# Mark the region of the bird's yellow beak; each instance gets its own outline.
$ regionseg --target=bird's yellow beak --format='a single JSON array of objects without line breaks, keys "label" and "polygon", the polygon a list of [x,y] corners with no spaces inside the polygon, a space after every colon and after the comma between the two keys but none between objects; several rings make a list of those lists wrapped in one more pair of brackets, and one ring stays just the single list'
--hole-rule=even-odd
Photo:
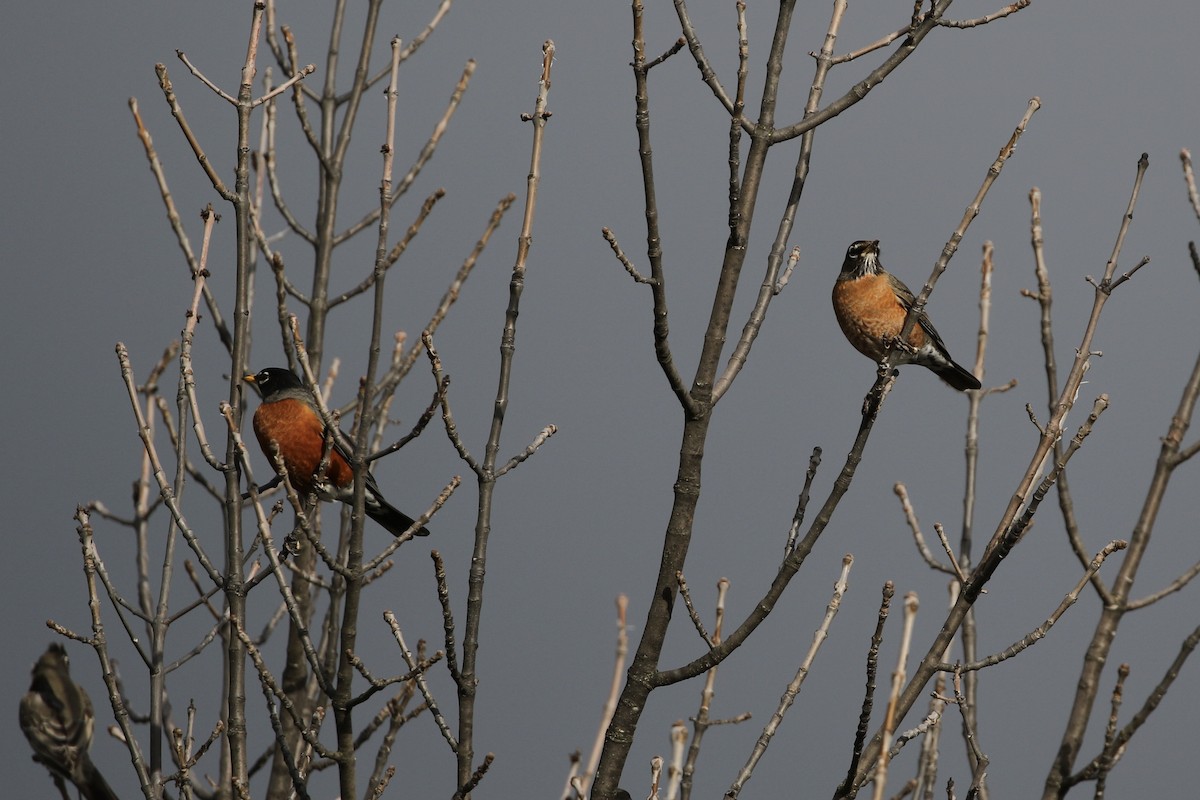
[{"label": "bird's yellow beak", "polygon": [[248,374],[243,377],[243,381],[253,384],[257,383],[255,375],[251,374]]}]

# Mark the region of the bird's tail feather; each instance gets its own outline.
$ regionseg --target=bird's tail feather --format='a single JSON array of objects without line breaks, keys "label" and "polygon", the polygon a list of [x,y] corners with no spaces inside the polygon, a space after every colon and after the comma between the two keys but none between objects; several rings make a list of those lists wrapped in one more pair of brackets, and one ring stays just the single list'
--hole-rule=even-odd
[{"label": "bird's tail feather", "polygon": [[[365,511],[367,515],[393,535],[399,537],[415,526],[415,520],[397,509],[381,497],[368,495]],[[430,532],[426,527],[422,526],[413,531],[413,536],[427,536]]]},{"label": "bird's tail feather", "polygon": [[931,365],[931,369],[945,382],[953,388],[960,391],[981,389],[981,383],[973,374],[960,365],[951,360],[947,359],[947,363],[943,365]]},{"label": "bird's tail feather", "polygon": [[119,800],[118,796],[89,758],[82,766],[80,779],[76,782],[79,790],[84,800]]}]

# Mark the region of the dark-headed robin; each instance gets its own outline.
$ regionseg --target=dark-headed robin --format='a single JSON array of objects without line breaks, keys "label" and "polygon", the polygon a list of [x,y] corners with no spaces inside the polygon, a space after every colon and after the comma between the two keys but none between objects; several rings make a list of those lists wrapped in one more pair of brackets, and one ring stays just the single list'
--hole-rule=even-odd
[{"label": "dark-headed robin", "polygon": [[[848,341],[860,352],[877,362],[882,361],[892,343],[899,337],[906,317],[916,298],[905,284],[885,270],[879,260],[879,240],[861,240],[850,245],[832,292],[833,307],[838,321]],[[897,350],[894,359],[896,364],[917,364],[928,368],[953,388],[960,391],[980,389],[980,381],[970,372],[952,359],[943,341],[923,311],[918,315],[904,347]]]},{"label": "dark-headed robin", "polygon": [[[258,389],[263,400],[253,417],[253,428],[262,449],[273,467],[272,442],[277,446],[292,485],[302,494],[315,491],[321,499],[353,504],[353,472],[348,456],[335,437],[322,482],[316,481],[325,450],[325,425],[312,396],[296,375],[286,368],[268,368],[243,378]],[[415,520],[392,506],[382,495],[372,474],[366,472],[365,513],[395,536],[401,536],[415,526]],[[430,534],[424,526],[412,531],[416,537]]]}]

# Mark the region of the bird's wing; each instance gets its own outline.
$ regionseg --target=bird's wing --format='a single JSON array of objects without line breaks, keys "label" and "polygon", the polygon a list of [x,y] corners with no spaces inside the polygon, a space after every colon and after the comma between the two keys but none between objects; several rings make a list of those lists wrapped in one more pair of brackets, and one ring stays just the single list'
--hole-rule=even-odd
[{"label": "bird's wing", "polygon": [[[366,471],[366,487],[369,494],[373,494],[378,499],[382,498],[381,492],[373,474],[368,467]],[[348,466],[352,464],[352,460],[351,455],[342,444],[342,438],[336,435],[333,440],[333,448],[345,461]]]},{"label": "bird's wing", "polygon": [[[905,284],[889,272],[888,277],[890,285],[897,298],[906,311],[911,309],[916,300],[916,296]],[[923,310],[917,317],[916,321],[932,341],[938,350],[944,353],[948,353],[946,346],[940,335],[932,324],[927,314]]]}]

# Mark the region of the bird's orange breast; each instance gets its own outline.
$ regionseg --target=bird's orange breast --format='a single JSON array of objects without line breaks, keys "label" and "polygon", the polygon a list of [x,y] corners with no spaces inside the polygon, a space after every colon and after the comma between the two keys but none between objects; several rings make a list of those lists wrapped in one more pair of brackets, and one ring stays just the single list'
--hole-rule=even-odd
[{"label": "bird's orange breast", "polygon": [[[846,337],[855,348],[868,357],[877,361],[883,358],[890,342],[900,335],[907,312],[896,296],[886,275],[876,274],[853,279],[835,281],[832,297],[835,315]],[[915,324],[906,341],[917,350],[925,345],[927,336],[919,324]]]},{"label": "bird's orange breast", "polygon": [[[319,470],[325,447],[323,423],[314,410],[302,401],[291,398],[260,404],[253,418],[253,430],[264,452],[275,469],[272,451],[272,442],[277,444],[292,483],[301,492],[306,493],[312,490],[315,476]],[[353,479],[352,469],[339,452],[332,450],[325,474],[327,481],[340,487],[348,485]]]}]

